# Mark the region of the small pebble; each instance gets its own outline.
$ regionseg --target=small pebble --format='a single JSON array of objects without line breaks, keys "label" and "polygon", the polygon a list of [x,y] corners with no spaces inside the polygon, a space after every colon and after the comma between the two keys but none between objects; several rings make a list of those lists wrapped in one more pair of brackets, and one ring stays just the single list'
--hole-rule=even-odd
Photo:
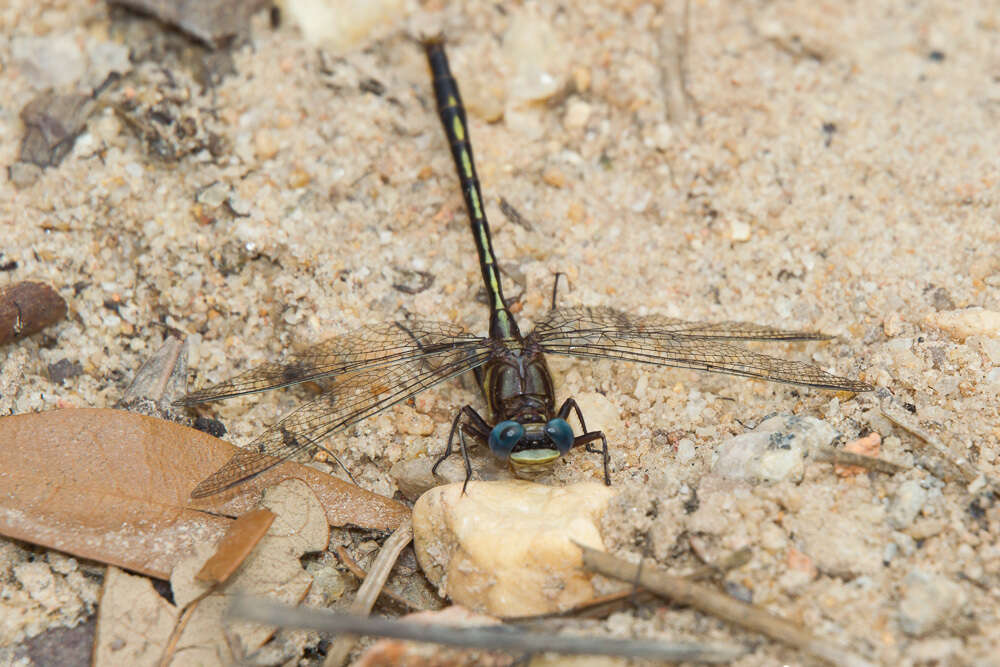
[{"label": "small pebble", "polygon": [[568,103],[566,112],[563,122],[567,130],[577,130],[585,127],[589,118],[591,111],[591,106],[582,100],[574,99]]},{"label": "small pebble", "polygon": [[751,231],[749,224],[743,221],[737,220],[732,220],[730,224],[730,239],[737,242],[741,242],[749,240]]},{"label": "small pebble", "polygon": [[923,636],[942,626],[951,618],[957,614],[966,602],[966,596],[960,585],[941,575],[930,574],[920,570],[913,570],[903,580],[903,594],[899,606],[899,622],[903,632],[911,636]]},{"label": "small pebble", "polygon": [[254,136],[254,147],[256,157],[261,160],[265,160],[273,158],[278,153],[278,144],[272,132],[266,129],[261,129],[256,132]]},{"label": "small pebble", "polygon": [[888,337],[891,338],[898,336],[903,332],[903,320],[901,315],[897,312],[893,312],[884,317],[882,326],[884,334]]},{"label": "small pebble", "polygon": [[890,525],[897,530],[902,530],[912,523],[923,506],[927,498],[927,492],[918,480],[907,480],[901,484],[894,495],[889,507],[887,518]]},{"label": "small pebble", "polygon": [[288,184],[290,188],[297,189],[307,186],[311,181],[311,177],[309,173],[300,168],[295,168],[289,176]]},{"label": "small pebble", "polygon": [[[877,457],[880,451],[880,447],[882,439],[879,433],[873,432],[866,436],[852,441],[843,447],[845,451],[872,457]],[[863,473],[865,469],[859,466],[843,465],[835,465],[835,473],[842,477],[848,477]]]},{"label": "small pebble", "polygon": [[11,40],[10,51],[13,63],[20,68],[27,82],[37,89],[62,88],[77,82],[85,72],[85,61],[82,52],[73,36],[68,34],[51,34],[43,37],[18,37]]},{"label": "small pebble", "polygon": [[696,455],[695,444],[690,438],[682,438],[677,444],[676,458],[678,462],[685,463],[693,459]]},{"label": "small pebble", "polygon": [[221,182],[216,182],[199,191],[196,196],[196,201],[206,206],[214,208],[219,206],[225,202],[231,191],[230,187],[227,183]]},{"label": "small pebble", "polygon": [[42,169],[38,166],[30,162],[16,161],[9,168],[9,178],[12,184],[19,189],[29,187],[35,183],[42,174]]},{"label": "small pebble", "polygon": [[[669,147],[673,140],[674,133],[672,127],[667,123],[658,123],[652,133],[651,140],[653,147],[659,150],[665,150]],[[747,233],[749,236],[749,227]]]},{"label": "small pebble", "polygon": [[433,434],[435,427],[435,423],[429,416],[419,413],[413,408],[408,405],[401,405],[396,408],[395,413],[395,425],[398,431],[405,435],[412,435],[427,436]]},{"label": "small pebble", "polygon": [[794,547],[790,547],[786,556],[786,564],[789,569],[802,572],[808,575],[809,579],[813,579],[819,574],[816,565],[810,557]]},{"label": "small pebble", "polygon": [[547,19],[532,4],[522,9],[515,9],[503,39],[504,56],[513,75],[507,86],[513,96],[526,101],[536,102],[551,97],[562,88],[566,79],[570,62],[570,51],[560,40]]},{"label": "small pebble", "polygon": [[567,181],[565,174],[560,170],[554,167],[550,167],[545,169],[542,175],[542,178],[545,183],[554,187],[561,188],[565,186]]}]

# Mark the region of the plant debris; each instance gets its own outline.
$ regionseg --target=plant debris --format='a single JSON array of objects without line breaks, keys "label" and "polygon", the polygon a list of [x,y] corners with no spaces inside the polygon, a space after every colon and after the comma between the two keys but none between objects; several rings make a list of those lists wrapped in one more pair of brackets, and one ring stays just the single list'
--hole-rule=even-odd
[{"label": "plant debris", "polygon": [[54,288],[47,284],[39,282],[23,281],[0,289],[0,346],[31,335],[65,318],[67,311],[67,304]]}]

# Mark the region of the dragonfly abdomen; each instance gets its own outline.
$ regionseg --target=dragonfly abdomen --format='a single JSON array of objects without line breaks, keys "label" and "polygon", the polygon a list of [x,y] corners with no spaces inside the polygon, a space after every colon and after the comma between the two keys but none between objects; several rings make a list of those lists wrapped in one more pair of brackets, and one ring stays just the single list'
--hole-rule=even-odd
[{"label": "dragonfly abdomen", "polygon": [[431,70],[438,113],[444,127],[453,156],[461,186],[479,259],[482,276],[489,296],[491,314],[490,335],[495,338],[521,337],[517,325],[504,300],[499,272],[493,250],[489,227],[485,214],[479,180],[476,172],[468,130],[467,119],[456,82],[451,73],[444,47],[443,39],[435,38],[423,42]]}]

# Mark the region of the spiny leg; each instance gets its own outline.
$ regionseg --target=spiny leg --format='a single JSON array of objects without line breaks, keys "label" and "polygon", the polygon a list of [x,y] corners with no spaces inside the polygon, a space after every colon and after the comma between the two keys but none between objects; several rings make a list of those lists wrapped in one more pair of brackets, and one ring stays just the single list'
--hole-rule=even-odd
[{"label": "spiny leg", "polygon": [[[611,486],[609,471],[609,464],[610,458],[608,445],[606,436],[600,431],[593,431],[577,436],[574,440],[573,446],[585,445],[585,450],[589,453],[602,453],[604,480],[607,486]],[[599,439],[602,443],[602,449],[593,448],[589,443]]]},{"label": "spiny leg", "polygon": [[[490,427],[471,405],[465,405],[459,410],[454,419],[449,434],[445,452],[435,463],[431,471],[433,476],[441,463],[453,453],[453,443],[457,431],[459,435],[461,448],[466,460],[467,478],[471,475],[471,469],[464,443],[461,439],[465,428],[469,428],[472,434],[484,441],[489,437]],[[464,415],[469,421],[465,423],[461,422]]]},{"label": "spiny leg", "polygon": [[588,432],[582,412],[577,402],[571,397],[566,399],[560,408],[557,413],[557,417],[561,419],[566,420],[572,409],[575,413],[580,423],[583,434]]},{"label": "spiny leg", "polygon": [[465,437],[465,424],[460,426],[459,435],[460,448],[464,463],[466,474],[462,489],[462,495],[465,495],[468,483],[472,475],[472,469],[470,459],[468,453],[468,448]]},{"label": "spiny leg", "polygon": [[[609,467],[610,456],[609,456],[607,440],[602,431],[589,432],[586,426],[584,417],[578,403],[572,398],[567,398],[562,405],[557,413],[557,417],[565,420],[569,415],[571,410],[574,411],[580,423],[583,434],[574,439],[574,446],[585,444],[585,450],[589,453],[603,453],[603,465],[605,481],[606,485],[610,486]],[[590,443],[599,438],[603,445],[601,450],[594,448]]]},{"label": "spiny leg", "polygon": [[[551,307],[553,310],[556,308],[557,300],[557,292],[559,280],[560,275],[566,277],[566,274],[562,272],[556,272],[554,278],[554,282],[552,290]],[[568,282],[568,276],[567,279],[567,284]]]}]

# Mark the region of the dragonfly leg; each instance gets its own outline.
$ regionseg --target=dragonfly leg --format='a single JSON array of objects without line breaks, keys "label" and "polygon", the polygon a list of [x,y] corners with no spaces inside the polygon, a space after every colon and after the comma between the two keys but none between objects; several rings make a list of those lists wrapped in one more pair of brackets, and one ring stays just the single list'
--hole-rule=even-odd
[{"label": "dragonfly leg", "polygon": [[576,401],[572,398],[567,398],[562,405],[557,413],[557,417],[565,420],[569,415],[571,411],[574,411],[580,423],[582,432],[587,434],[588,432],[582,412]]},{"label": "dragonfly leg", "polygon": [[465,437],[465,425],[462,425],[459,430],[459,434],[460,448],[464,462],[466,474],[462,489],[462,495],[465,495],[467,486],[472,474],[472,468],[468,453],[468,449]]},{"label": "dragonfly leg", "polygon": [[551,308],[553,311],[556,307],[557,301],[557,292],[560,275],[564,277],[567,275],[562,272],[556,272],[555,274],[553,287],[552,291]]},{"label": "dragonfly leg", "polygon": [[[574,411],[580,423],[583,434],[575,438],[573,446],[584,444],[587,453],[602,453],[605,484],[610,486],[609,465],[610,458],[606,436],[600,431],[588,432],[581,409],[573,398],[567,398],[558,411],[557,417],[565,420],[569,416],[570,412]],[[602,442],[602,448],[598,449],[589,444],[599,438]]]},{"label": "dragonfly leg", "polygon": [[[484,441],[489,437],[490,427],[486,422],[469,404],[459,410],[454,419],[449,434],[445,452],[435,463],[431,471],[433,476],[441,463],[451,455],[454,449],[453,445],[456,433],[459,435],[460,445],[467,467],[467,482],[471,472],[464,440],[465,429],[469,429],[471,433]],[[463,416],[467,419],[463,422]]]},{"label": "dragonfly leg", "polygon": [[[611,486],[609,471],[609,466],[610,458],[608,445],[606,437],[602,431],[588,432],[576,437],[572,446],[585,445],[585,450],[589,453],[602,453],[604,480],[607,486]],[[599,439],[603,443],[600,449],[593,447],[590,443]]]}]

